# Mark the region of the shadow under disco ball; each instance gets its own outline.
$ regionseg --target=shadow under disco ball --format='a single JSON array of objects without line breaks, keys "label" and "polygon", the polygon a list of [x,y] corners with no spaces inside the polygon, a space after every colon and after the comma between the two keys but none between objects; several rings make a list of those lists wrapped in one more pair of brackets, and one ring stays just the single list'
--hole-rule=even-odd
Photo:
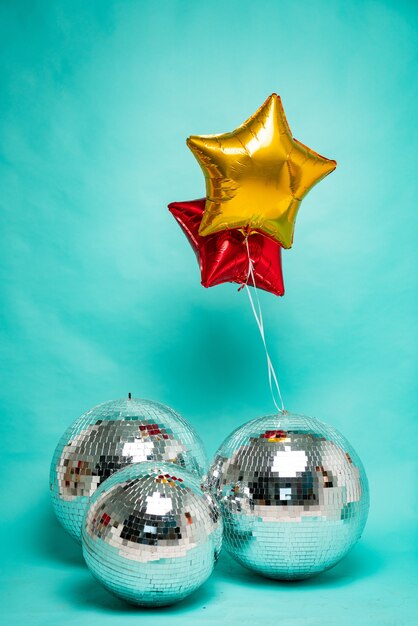
[{"label": "shadow under disco ball", "polygon": [[148,400],[127,398],[100,404],[79,417],[66,431],[58,443],[52,460],[50,474],[50,488],[53,506],[56,516],[63,526],[76,541],[81,542],[81,528],[82,520],[90,498],[101,483],[118,470],[133,463],[150,461],[171,462],[201,475],[207,470],[207,462],[202,441],[184,418],[170,408],[162,404]]},{"label": "shadow under disco ball", "polygon": [[83,554],[87,564],[95,577],[110,591],[122,598],[136,604],[155,606],[168,605],[183,599],[203,584],[211,573],[220,551],[222,539],[222,520],[215,499],[203,489],[200,478],[194,474],[170,464],[139,463],[118,471],[97,490],[92,499],[83,522],[82,534]]},{"label": "shadow under disco ball", "polygon": [[361,461],[349,443],[339,432],[316,419],[287,413],[258,418],[236,429],[223,443],[218,450],[209,471],[208,486],[220,505],[224,521],[224,544],[229,553],[242,565],[260,574],[276,579],[302,579],[321,572],[335,565],[354,545],[362,534],[367,518],[369,506],[369,494],[367,478]]}]

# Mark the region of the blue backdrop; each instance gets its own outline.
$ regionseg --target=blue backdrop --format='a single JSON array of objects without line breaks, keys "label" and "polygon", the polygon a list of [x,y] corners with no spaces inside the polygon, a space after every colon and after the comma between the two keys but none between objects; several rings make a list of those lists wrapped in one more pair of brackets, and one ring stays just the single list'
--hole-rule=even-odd
[{"label": "blue backdrop", "polygon": [[[410,625],[414,614],[414,522],[416,518],[416,422],[413,412],[415,365],[416,195],[417,3],[404,1],[221,2],[27,1],[0,3],[1,62],[0,141],[1,402],[2,488],[1,525],[1,608],[8,624],[101,626],[135,622],[165,624],[203,623],[314,625]],[[369,475],[373,503],[362,542],[344,562],[323,576],[300,584],[281,584],[255,577],[224,557],[210,581],[185,603],[157,614],[128,607],[106,593],[85,568],[79,550],[56,524],[49,504],[48,467],[57,439],[72,420],[94,404],[128,394],[159,400],[175,407],[200,431],[210,454],[236,425],[272,410],[261,343],[244,293],[232,285],[203,289],[193,254],[165,204],[204,196],[204,177],[184,142],[187,135],[229,131],[249,117],[273,90],[281,94],[293,136],[338,163],[338,169],[304,199],[297,221],[294,248],[283,253],[286,293],[284,299],[261,293],[269,343],[288,409],[317,416],[340,429],[360,453]]]}]

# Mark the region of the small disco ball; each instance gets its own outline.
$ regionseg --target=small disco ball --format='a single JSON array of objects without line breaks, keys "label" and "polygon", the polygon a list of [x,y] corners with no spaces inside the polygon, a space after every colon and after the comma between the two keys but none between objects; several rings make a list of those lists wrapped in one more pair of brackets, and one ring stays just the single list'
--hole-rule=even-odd
[{"label": "small disco ball", "polygon": [[367,478],[361,461],[349,443],[339,432],[314,418],[285,413],[258,418],[236,429],[223,443],[218,450],[208,474],[208,486],[219,503],[224,522],[224,544],[229,553],[242,565],[267,577],[286,580],[307,578],[334,566],[354,545],[362,534],[367,518],[369,506],[369,494]]},{"label": "small disco ball", "polygon": [[53,506],[56,516],[63,526],[76,541],[81,542],[81,523],[90,498],[101,483],[118,470],[133,463],[149,461],[171,461],[182,467],[202,475],[206,470],[207,462],[202,441],[188,422],[169,407],[153,401],[128,398],[109,402],[98,405],[78,418],[66,431],[58,443],[52,460],[50,474],[50,488]]},{"label": "small disco ball", "polygon": [[216,502],[209,492],[205,491],[198,476],[171,464],[139,463],[117,472],[96,490],[83,522],[82,535],[83,554],[87,564],[95,577],[110,591],[122,598],[135,604],[153,606],[169,605],[181,600],[201,586],[210,575],[220,552],[222,537],[222,520]]}]

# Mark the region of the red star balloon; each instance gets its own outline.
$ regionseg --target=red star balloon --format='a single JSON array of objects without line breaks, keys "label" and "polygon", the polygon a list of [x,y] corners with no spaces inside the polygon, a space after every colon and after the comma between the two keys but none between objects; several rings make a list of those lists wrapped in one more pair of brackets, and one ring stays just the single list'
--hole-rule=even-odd
[{"label": "red star balloon", "polygon": [[[244,234],[240,229],[224,230],[204,237],[198,234],[205,208],[206,198],[192,201],[180,202],[172,202],[168,207],[188,239],[197,257],[201,271],[201,282],[204,287],[210,287],[226,282],[232,282],[240,284],[247,283],[249,267],[248,253]],[[281,247],[278,242],[257,232],[252,232],[248,238],[249,253],[253,263],[255,283],[257,287],[280,296],[284,294],[284,289],[281,260]],[[250,279],[247,284],[252,284]]]}]

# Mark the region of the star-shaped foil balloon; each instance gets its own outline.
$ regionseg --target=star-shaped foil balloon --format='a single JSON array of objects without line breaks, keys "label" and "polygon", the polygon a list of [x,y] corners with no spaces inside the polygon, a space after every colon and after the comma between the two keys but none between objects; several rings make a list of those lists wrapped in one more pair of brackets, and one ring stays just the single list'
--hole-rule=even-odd
[{"label": "star-shaped foil balloon", "polygon": [[273,93],[266,101],[246,122],[232,132],[216,135],[188,137],[187,143],[198,161],[205,175],[207,196],[205,210],[199,231],[200,235],[205,236],[227,229],[243,228],[251,231],[261,231],[280,242],[284,248],[291,248],[296,217],[301,200],[314,185],[336,168],[336,162],[323,157],[292,137],[279,96]]},{"label": "star-shaped foil balloon", "polygon": [[[284,292],[281,259],[281,247],[276,241],[259,233],[248,235],[248,251],[244,234],[241,230],[226,230],[204,237],[198,234],[205,207],[205,198],[192,201],[170,203],[168,207],[187,237],[197,257],[201,271],[201,281],[203,286],[210,287],[226,282],[234,282],[240,284],[247,283],[249,268],[248,252],[253,264],[254,278],[257,287],[281,296]],[[248,284],[251,285],[251,277]]]}]

